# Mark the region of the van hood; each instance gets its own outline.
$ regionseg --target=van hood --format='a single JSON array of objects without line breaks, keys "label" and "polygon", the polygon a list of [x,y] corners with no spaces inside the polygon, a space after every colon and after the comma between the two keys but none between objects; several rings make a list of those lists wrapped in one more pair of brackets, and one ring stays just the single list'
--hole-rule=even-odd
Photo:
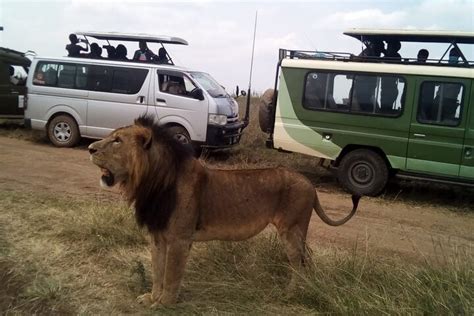
[{"label": "van hood", "polygon": [[216,114],[220,114],[225,115],[229,117],[234,117],[239,114],[238,113],[238,105],[237,103],[231,96],[227,95],[226,97],[217,97],[212,99],[216,102],[217,112]]}]

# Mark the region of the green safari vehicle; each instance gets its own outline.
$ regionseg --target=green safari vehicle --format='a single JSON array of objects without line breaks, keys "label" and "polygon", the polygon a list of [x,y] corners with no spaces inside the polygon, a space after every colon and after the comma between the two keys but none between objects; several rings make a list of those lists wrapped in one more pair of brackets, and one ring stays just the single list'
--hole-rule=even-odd
[{"label": "green safari vehicle", "polygon": [[27,91],[25,84],[27,75],[31,60],[25,56],[25,53],[19,52],[11,49],[0,47],[0,118],[5,119],[22,119],[24,115],[24,104]]},{"label": "green safari vehicle", "polygon": [[[461,48],[472,49],[474,42],[474,32],[421,31],[353,29],[344,33],[359,40],[368,47],[358,56],[346,53],[295,51],[280,49],[280,58],[277,69],[273,99],[268,105],[268,111],[260,111],[261,128],[270,134],[266,145],[272,148],[306,154],[330,161],[330,166],[335,169],[339,181],[344,188],[355,194],[376,196],[382,192],[391,176],[474,186],[474,63],[467,60]],[[448,47],[440,59],[421,58],[383,57],[377,56],[374,47],[384,42],[390,45],[403,45],[408,42],[418,43],[422,49],[425,43],[437,43]]]}]

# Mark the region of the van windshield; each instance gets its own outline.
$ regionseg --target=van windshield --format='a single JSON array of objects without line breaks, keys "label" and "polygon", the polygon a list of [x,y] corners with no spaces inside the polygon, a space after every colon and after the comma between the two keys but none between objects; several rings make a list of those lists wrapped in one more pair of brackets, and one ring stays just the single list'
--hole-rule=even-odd
[{"label": "van windshield", "polygon": [[189,75],[200,84],[213,98],[227,97],[228,95],[227,93],[219,83],[212,78],[209,74],[200,72],[193,72]]}]

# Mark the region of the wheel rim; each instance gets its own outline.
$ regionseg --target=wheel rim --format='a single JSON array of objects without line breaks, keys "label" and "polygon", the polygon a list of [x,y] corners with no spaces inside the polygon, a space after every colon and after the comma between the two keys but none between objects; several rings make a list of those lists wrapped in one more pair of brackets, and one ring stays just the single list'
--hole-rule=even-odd
[{"label": "wheel rim", "polygon": [[350,171],[351,180],[357,185],[361,186],[365,186],[369,185],[373,182],[375,174],[375,171],[372,165],[366,162],[357,162],[352,165],[352,167]]},{"label": "wheel rim", "polygon": [[53,133],[56,140],[60,142],[65,142],[69,141],[72,135],[72,133],[70,125],[65,122],[59,122],[54,126],[53,131]]},{"label": "wheel rim", "polygon": [[189,140],[187,136],[183,134],[179,133],[178,133],[174,135],[174,138],[178,141],[183,144],[189,144]]}]

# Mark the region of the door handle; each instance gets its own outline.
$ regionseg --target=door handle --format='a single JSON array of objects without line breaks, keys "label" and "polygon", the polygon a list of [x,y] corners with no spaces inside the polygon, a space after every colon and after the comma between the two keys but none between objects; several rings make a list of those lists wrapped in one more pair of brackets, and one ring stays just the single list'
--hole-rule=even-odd
[{"label": "door handle", "polygon": [[423,138],[427,136],[425,134],[415,133],[414,132],[414,137],[416,137]]},{"label": "door handle", "polygon": [[144,103],[145,97],[143,96],[139,96],[137,101],[139,102],[137,103]]},{"label": "door handle", "polygon": [[165,99],[157,98],[156,97],[156,102],[161,102],[166,103],[166,100]]},{"label": "door handle", "polygon": [[332,134],[330,133],[323,133],[323,139],[328,141],[331,140],[332,136]]},{"label": "door handle", "polygon": [[465,150],[465,158],[469,158],[468,159],[472,158],[472,148],[470,147],[466,147]]}]

